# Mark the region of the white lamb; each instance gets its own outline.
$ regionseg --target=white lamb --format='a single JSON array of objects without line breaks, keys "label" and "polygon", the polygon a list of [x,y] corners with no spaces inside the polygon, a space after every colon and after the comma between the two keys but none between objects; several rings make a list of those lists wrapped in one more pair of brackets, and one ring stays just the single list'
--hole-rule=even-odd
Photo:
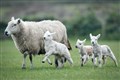
[{"label": "white lamb", "polygon": [[88,45],[84,45],[84,44],[86,40],[85,38],[83,41],[78,39],[76,43],[76,46],[75,47],[79,49],[80,56],[82,61],[81,66],[83,66],[89,58],[90,56],[92,59],[93,62],[93,50],[92,46]]},{"label": "white lamb", "polygon": [[[50,33],[48,30],[44,35],[44,37],[45,49],[46,53],[44,59],[42,61],[43,63],[48,59],[50,55],[56,55],[54,56],[61,58],[57,60],[60,62],[61,62],[65,63],[63,62],[62,57],[65,57],[71,65],[72,63],[73,65],[73,61],[70,54],[68,49],[64,44],[57,42],[53,40],[53,34],[54,36],[55,32],[54,33]],[[57,67],[62,67],[63,65],[62,66],[60,65]],[[62,61],[61,61],[61,60],[62,60]]]},{"label": "white lamb", "polygon": [[97,56],[98,58],[99,67],[103,66],[102,65],[102,56],[104,58],[103,62],[104,61],[103,63],[105,63],[105,57],[108,56],[113,60],[116,66],[118,66],[118,64],[116,58],[113,53],[109,46],[107,45],[102,45],[98,44],[98,42],[97,41],[100,36],[100,34],[96,35],[98,36],[92,36],[94,35],[90,34],[90,37],[93,48],[94,59],[93,60],[95,67],[97,63]]}]

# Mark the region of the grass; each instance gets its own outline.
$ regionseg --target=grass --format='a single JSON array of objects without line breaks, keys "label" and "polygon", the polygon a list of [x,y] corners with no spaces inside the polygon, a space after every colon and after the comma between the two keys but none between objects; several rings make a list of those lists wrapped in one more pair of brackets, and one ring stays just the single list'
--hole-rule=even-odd
[{"label": "grass", "polygon": [[[30,67],[30,63],[28,58],[27,56],[27,61],[26,63],[27,69],[23,70],[21,69],[22,59],[22,55],[15,47],[13,41],[10,40],[0,41],[1,43],[0,62],[0,80],[119,80],[120,78],[120,66],[116,67],[111,59],[107,58],[107,63],[101,68],[94,68],[92,62],[91,63],[90,59],[84,67],[80,67],[80,57],[78,53],[78,50],[74,48],[74,47],[76,40],[72,39],[70,41],[73,48],[73,49],[74,50],[70,51],[74,62],[74,64],[72,68],[67,61],[67,64],[66,62],[64,68],[60,69],[57,69],[53,66],[55,65],[49,65],[47,62],[43,64],[41,62],[44,56],[42,55],[33,57],[34,69],[31,70]],[[100,44],[106,44],[110,46],[114,53],[118,61],[119,66],[120,64],[120,42],[112,41],[100,41]],[[54,62],[54,58],[52,56],[51,58],[52,62]],[[89,42],[85,43],[88,44],[89,44]]]}]

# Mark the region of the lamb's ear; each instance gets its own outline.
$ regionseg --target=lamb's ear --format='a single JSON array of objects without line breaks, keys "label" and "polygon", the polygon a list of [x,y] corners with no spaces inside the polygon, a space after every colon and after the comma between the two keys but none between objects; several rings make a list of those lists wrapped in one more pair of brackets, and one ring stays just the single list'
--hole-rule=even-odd
[{"label": "lamb's ear", "polygon": [[16,19],[13,17],[11,17],[11,21],[14,20]]},{"label": "lamb's ear", "polygon": [[91,39],[92,36],[91,32],[89,36],[90,36]]},{"label": "lamb's ear", "polygon": [[83,41],[85,44],[86,39],[84,39]]},{"label": "lamb's ear", "polygon": [[21,19],[18,19],[17,24],[21,23]]},{"label": "lamb's ear", "polygon": [[77,41],[80,41],[80,39],[77,39]]},{"label": "lamb's ear", "polygon": [[100,38],[101,34],[99,34],[98,33],[97,38]]}]

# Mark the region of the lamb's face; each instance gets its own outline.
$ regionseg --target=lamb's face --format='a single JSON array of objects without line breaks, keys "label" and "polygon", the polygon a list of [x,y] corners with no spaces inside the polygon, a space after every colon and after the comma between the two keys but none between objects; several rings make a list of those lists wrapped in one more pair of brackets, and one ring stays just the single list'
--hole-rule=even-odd
[{"label": "lamb's face", "polygon": [[82,48],[80,47],[84,46],[84,44],[86,40],[86,39],[82,41],[78,39],[75,46],[77,48]]},{"label": "lamb's face", "polygon": [[43,37],[44,37],[44,40],[52,40],[53,38],[53,34],[54,34],[56,33],[51,33],[48,31],[46,31]]},{"label": "lamb's face", "polygon": [[97,41],[100,36],[100,34],[96,35],[98,36],[92,36],[94,35],[90,34],[91,44],[93,45],[97,44]]},{"label": "lamb's face", "polygon": [[14,17],[12,17],[10,22],[8,22],[8,25],[5,30],[5,35],[8,36],[12,34],[16,33],[20,31],[20,29],[19,25],[21,21],[19,20],[21,19],[16,19],[15,21]]}]

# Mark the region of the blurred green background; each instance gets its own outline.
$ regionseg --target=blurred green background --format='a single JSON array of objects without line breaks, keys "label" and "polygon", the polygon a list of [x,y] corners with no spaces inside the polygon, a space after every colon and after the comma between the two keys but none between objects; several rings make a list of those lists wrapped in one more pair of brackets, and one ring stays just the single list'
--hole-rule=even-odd
[{"label": "blurred green background", "polygon": [[[1,38],[0,45],[1,43],[0,50],[0,80],[53,80],[119,80],[120,78],[120,0],[0,0],[0,40]],[[7,26],[7,24],[10,20],[13,15],[16,18],[20,18],[24,20],[32,21],[51,20],[59,20],[64,23],[65,27],[66,26],[70,42],[73,49],[70,52],[74,62],[73,67],[72,67],[67,63],[66,62],[64,68],[60,69],[56,69],[53,64],[51,67],[48,63],[42,64],[43,55],[33,57],[34,70],[30,70],[30,64],[29,59],[28,57],[26,62],[27,64],[27,69],[22,71],[21,67],[22,59],[22,54],[18,54],[21,53],[16,49],[14,44],[11,38],[9,37],[4,36],[4,31]],[[119,65],[118,67],[115,67],[113,61],[109,58],[107,58],[107,61],[105,65],[104,64],[102,68],[94,68],[92,63],[90,59],[84,67],[80,67],[80,55],[75,47],[76,40],[79,38],[82,39],[86,38],[87,40],[85,44],[91,45],[90,44],[89,33],[96,35],[100,33],[102,34],[102,35],[99,42],[101,44],[106,44],[110,46],[116,57]],[[52,62],[54,63],[54,59],[55,58],[51,57]]]},{"label": "blurred green background", "polygon": [[120,31],[120,1],[118,0],[78,0],[56,0],[2,0],[0,6],[0,28],[0,38],[5,39],[7,38],[3,35],[3,34],[8,22],[13,15],[16,18],[22,18],[23,20],[36,21],[46,20],[48,19],[52,20],[56,19],[59,20],[65,24],[67,28],[69,38],[70,37],[78,37],[85,38],[89,39],[89,33],[94,33],[92,34],[96,35],[99,33],[103,34],[102,35],[101,39],[108,40],[120,40],[120,35],[119,37]]}]

